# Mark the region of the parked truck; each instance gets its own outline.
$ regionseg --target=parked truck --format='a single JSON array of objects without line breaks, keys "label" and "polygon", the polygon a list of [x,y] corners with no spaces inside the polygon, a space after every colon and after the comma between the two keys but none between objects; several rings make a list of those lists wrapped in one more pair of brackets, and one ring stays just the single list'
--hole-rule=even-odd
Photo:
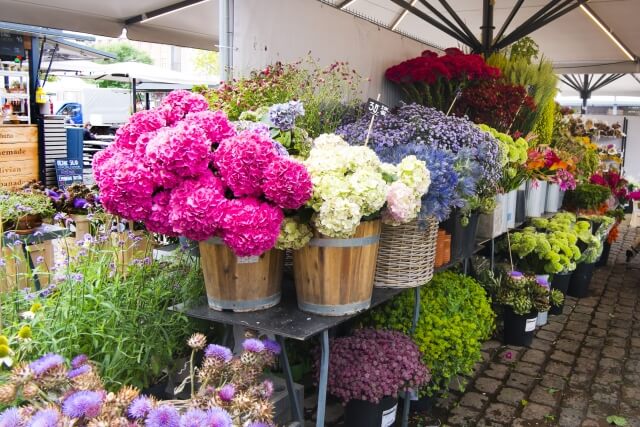
[{"label": "parked truck", "polygon": [[82,125],[90,121],[93,125],[107,125],[113,127],[117,127],[125,123],[128,119],[130,115],[131,105],[131,92],[126,89],[102,88],[86,88],[75,91],[64,91],[63,96],[63,103],[58,109],[56,114],[66,116],[68,124]]}]

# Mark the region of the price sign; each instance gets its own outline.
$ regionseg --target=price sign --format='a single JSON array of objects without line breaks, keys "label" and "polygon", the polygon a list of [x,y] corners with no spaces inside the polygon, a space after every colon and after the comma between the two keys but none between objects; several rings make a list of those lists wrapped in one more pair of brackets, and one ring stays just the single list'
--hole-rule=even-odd
[{"label": "price sign", "polygon": [[83,166],[81,160],[73,159],[69,160],[55,160],[55,166],[58,186],[61,190],[75,183],[83,183]]},{"label": "price sign", "polygon": [[389,107],[377,100],[370,98],[369,97],[367,104],[367,111],[373,115],[374,116],[385,116],[389,111]]}]

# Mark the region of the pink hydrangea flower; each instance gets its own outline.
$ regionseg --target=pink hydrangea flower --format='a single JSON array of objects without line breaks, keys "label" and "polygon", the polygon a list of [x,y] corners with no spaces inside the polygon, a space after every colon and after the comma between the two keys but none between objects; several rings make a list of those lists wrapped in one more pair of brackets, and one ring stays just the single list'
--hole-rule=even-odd
[{"label": "pink hydrangea flower", "polygon": [[167,190],[157,192],[153,197],[152,200],[151,214],[145,222],[146,227],[149,231],[170,236],[178,235],[173,230],[169,217],[171,212],[170,205],[171,207],[171,192]]},{"label": "pink hydrangea flower", "polygon": [[282,210],[277,207],[266,202],[262,202],[254,198],[247,197],[227,201],[224,215],[221,225],[221,235],[224,242],[237,256],[255,256],[260,255],[274,246],[280,233],[280,227],[284,217]]},{"label": "pink hydrangea flower", "polygon": [[237,135],[233,125],[222,111],[215,111],[215,112],[207,110],[207,111],[196,112],[187,114],[185,121],[194,125],[204,130],[208,139],[211,144],[218,144],[225,139]]},{"label": "pink hydrangea flower", "polygon": [[202,95],[183,90],[177,90],[171,92],[164,98],[160,107],[159,111],[165,118],[169,127],[183,119],[189,113],[194,113],[208,110],[209,106],[207,100]]},{"label": "pink hydrangea flower", "polygon": [[116,135],[115,143],[119,148],[128,149],[135,148],[139,141],[139,137],[144,134],[161,128],[167,125],[165,117],[157,110],[142,110],[132,115],[128,122],[117,130]]},{"label": "pink hydrangea flower", "polygon": [[179,235],[183,235],[194,240],[205,240],[216,234],[222,218],[226,201],[224,194],[225,190],[221,180],[213,175],[209,170],[196,178],[184,180],[175,188],[171,192],[171,199],[168,207],[170,211],[168,215],[173,231]]},{"label": "pink hydrangea flower", "polygon": [[266,167],[276,158],[277,154],[270,138],[257,132],[245,131],[233,137],[223,140],[214,153],[213,158],[214,164],[224,182],[232,191],[236,197],[248,196],[253,197],[258,197],[262,195],[262,184]]},{"label": "pink hydrangea flower", "polygon": [[313,188],[310,176],[304,165],[297,161],[289,158],[281,157],[275,160],[268,166],[264,172],[264,181],[262,187],[265,197],[283,209],[298,209],[308,201],[311,197]]},{"label": "pink hydrangea flower", "polygon": [[172,128],[166,128],[159,131],[150,139],[146,147],[146,156],[155,181],[166,189],[174,187],[183,179],[198,176],[208,169],[210,157],[211,144],[207,138],[204,129],[186,121],[181,121]]}]

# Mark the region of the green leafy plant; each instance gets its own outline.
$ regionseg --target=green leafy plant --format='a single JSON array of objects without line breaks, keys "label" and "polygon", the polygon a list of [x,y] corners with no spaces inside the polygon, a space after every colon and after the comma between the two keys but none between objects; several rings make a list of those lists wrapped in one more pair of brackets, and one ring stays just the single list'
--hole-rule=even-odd
[{"label": "green leafy plant", "polygon": [[623,427],[627,426],[628,425],[628,421],[623,417],[615,415],[611,415],[606,418],[607,423],[618,426]]},{"label": "green leafy plant", "polygon": [[607,187],[599,185],[586,183],[577,185],[575,190],[566,191],[563,203],[564,208],[571,211],[588,210],[596,210],[607,201],[612,194],[610,189]]},{"label": "green leafy plant", "polygon": [[9,192],[4,191],[0,193],[0,219],[4,222],[14,222],[26,215],[40,215],[44,218],[51,217],[55,212],[54,208],[49,198],[44,195],[39,193]]},{"label": "green leafy plant", "polygon": [[540,312],[545,312],[549,310],[550,304],[558,301],[557,295],[554,301],[551,300],[550,295],[551,294],[548,283],[531,275],[525,275],[517,271],[513,271],[503,274],[501,284],[500,290],[498,291],[497,302],[503,305],[510,306],[516,314],[521,315],[527,314],[534,310]]},{"label": "green leafy plant", "polygon": [[528,142],[523,138],[514,139],[510,135],[500,132],[486,125],[478,125],[481,129],[491,134],[499,143],[502,155],[502,176],[500,180],[500,187],[505,193],[518,188],[526,179],[527,175],[525,167],[528,157]]},{"label": "green leafy plant", "polygon": [[[490,337],[495,327],[495,315],[491,308],[490,301],[480,284],[472,278],[451,272],[445,272],[435,275],[432,281],[421,287],[421,315],[412,338],[421,350],[423,360],[432,374],[432,381],[423,392],[431,395],[435,392],[447,390],[449,383],[459,375],[471,374],[474,364],[481,359],[481,342]],[[411,328],[414,299],[414,292],[410,291],[401,294],[390,302],[367,315],[365,322],[380,327],[384,327],[409,333]]]}]

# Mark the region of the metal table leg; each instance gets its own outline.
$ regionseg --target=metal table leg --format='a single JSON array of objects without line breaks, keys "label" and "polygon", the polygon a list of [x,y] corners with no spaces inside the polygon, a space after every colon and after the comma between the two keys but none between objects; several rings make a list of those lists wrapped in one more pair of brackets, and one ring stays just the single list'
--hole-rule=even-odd
[{"label": "metal table leg", "polygon": [[280,359],[285,372],[285,376],[291,407],[291,414],[294,420],[298,421],[301,427],[304,426],[304,419],[301,406],[298,401],[298,397],[295,391],[294,383],[285,345],[285,339],[281,336],[276,336],[276,338],[281,347]]},{"label": "metal table leg", "polygon": [[39,274],[35,273],[35,266],[31,256],[27,248],[26,242],[21,243],[23,253],[28,264],[31,275],[33,278],[35,288],[36,292],[41,290],[41,285],[39,277]]},{"label": "metal table leg", "polygon": [[329,361],[329,341],[328,330],[324,330],[321,335],[321,351],[322,349],[321,358],[318,394],[318,401],[317,414],[316,427],[324,427],[327,388]]},{"label": "metal table leg", "polygon": [[491,240],[491,254],[490,258],[491,264],[490,263],[491,272],[494,272],[495,268],[495,241],[493,237]]},{"label": "metal table leg", "polygon": [[233,340],[233,327],[230,325],[224,324],[224,333],[222,341],[222,345],[232,349],[233,351],[233,346],[236,344],[232,342]]},{"label": "metal table leg", "polygon": [[[410,335],[414,334],[419,320],[420,312],[420,302],[421,300],[420,287],[416,287],[414,290],[414,308],[412,321],[412,325],[410,331]],[[409,391],[405,391],[404,400],[402,419],[402,427],[407,427],[408,423],[411,401],[411,394]]]}]

